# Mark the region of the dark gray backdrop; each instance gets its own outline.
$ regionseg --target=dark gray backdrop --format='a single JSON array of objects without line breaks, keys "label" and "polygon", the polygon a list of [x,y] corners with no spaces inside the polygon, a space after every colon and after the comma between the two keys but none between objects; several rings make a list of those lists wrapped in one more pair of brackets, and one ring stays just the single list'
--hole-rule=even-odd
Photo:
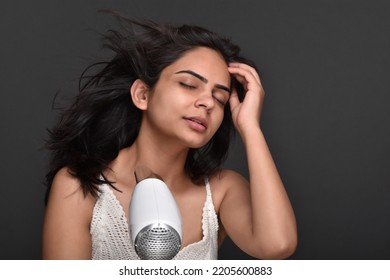
[{"label": "dark gray backdrop", "polygon": [[[77,1],[48,0],[36,1],[21,1],[3,0],[0,5],[0,54],[1,130],[0,247],[0,259],[39,259],[41,255],[41,229],[44,210],[43,199],[45,190],[42,183],[47,165],[47,153],[41,149],[46,134],[45,129],[54,122],[57,113],[50,108],[56,91],[62,89],[62,98],[72,95],[76,79],[86,65],[100,55],[98,36],[92,30],[104,31],[112,20],[95,12],[100,9],[106,8],[118,10],[130,16],[178,24],[186,23],[201,25],[230,37],[242,47],[243,53],[253,59],[261,70],[266,95],[262,121],[263,129],[296,213],[299,231],[299,246],[292,259],[390,259],[390,154],[389,150],[390,58],[390,5],[388,1],[336,1],[265,1],[261,0],[225,1],[220,0],[196,1],[89,0]],[[247,175],[246,163],[241,143],[237,140],[226,165]],[[220,257],[226,259],[249,258],[227,240],[220,251]]]}]

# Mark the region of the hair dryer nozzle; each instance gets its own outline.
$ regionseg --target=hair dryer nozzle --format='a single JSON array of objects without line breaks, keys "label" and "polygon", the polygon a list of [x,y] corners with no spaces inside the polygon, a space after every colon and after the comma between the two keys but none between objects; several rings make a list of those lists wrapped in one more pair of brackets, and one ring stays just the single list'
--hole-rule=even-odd
[{"label": "hair dryer nozzle", "polygon": [[130,234],[137,253],[141,259],[171,259],[177,254],[180,249],[182,240],[182,226],[180,212],[175,200],[167,185],[162,180],[154,178],[145,178],[136,185],[130,202],[129,215]]}]

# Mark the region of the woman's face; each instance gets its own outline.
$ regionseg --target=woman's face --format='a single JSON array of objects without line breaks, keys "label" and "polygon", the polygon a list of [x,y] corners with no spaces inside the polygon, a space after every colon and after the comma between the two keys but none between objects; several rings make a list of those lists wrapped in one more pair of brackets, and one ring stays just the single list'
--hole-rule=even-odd
[{"label": "woman's face", "polygon": [[192,148],[198,148],[206,144],[212,137],[219,127],[223,119],[225,105],[228,101],[230,96],[230,75],[225,61],[219,53],[211,49],[204,47],[198,47],[187,52],[178,60],[164,69],[161,73],[160,77],[149,97],[147,110],[145,111],[144,119],[154,131],[154,133],[158,133],[157,137],[168,137],[176,140],[184,146]]}]

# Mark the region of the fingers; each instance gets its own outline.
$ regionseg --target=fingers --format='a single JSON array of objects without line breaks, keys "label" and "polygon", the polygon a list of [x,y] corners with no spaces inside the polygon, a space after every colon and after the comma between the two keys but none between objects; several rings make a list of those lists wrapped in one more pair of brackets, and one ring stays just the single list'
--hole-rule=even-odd
[{"label": "fingers", "polygon": [[256,70],[252,67],[246,64],[242,63],[232,62],[233,63],[229,63],[229,67],[234,68],[240,68],[250,72],[259,84],[260,82],[260,78]]},{"label": "fingers", "polygon": [[243,128],[248,127],[246,123],[255,123],[259,125],[259,123],[264,94],[264,91],[261,84],[259,75],[253,67],[242,63],[230,63],[228,69],[229,73],[240,83],[242,84],[246,91],[244,99],[240,101],[238,96],[237,89],[233,89],[229,101],[231,111],[234,124],[239,131],[244,131]]},{"label": "fingers", "polygon": [[230,63],[228,69],[231,74],[235,76],[236,79],[244,86],[245,90],[249,91],[251,90],[256,91],[258,90],[263,91],[262,84],[261,86],[260,78],[258,74],[254,68],[248,65],[240,63]]}]

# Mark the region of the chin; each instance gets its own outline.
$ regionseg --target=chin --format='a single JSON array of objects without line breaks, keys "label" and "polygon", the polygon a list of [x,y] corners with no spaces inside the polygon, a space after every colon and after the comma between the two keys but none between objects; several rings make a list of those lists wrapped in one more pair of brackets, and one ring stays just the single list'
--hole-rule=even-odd
[{"label": "chin", "polygon": [[204,146],[209,142],[207,141],[201,141],[197,142],[193,141],[191,141],[187,142],[188,149],[189,148],[194,149],[198,149],[203,147]]},{"label": "chin", "polygon": [[182,143],[189,148],[194,149],[198,149],[204,146],[210,141],[212,137],[208,137],[205,135],[195,135],[191,134],[193,135],[187,135],[182,138]]},{"label": "chin", "polygon": [[203,143],[201,144],[191,144],[187,146],[191,149],[198,149],[202,147],[208,143]]}]

